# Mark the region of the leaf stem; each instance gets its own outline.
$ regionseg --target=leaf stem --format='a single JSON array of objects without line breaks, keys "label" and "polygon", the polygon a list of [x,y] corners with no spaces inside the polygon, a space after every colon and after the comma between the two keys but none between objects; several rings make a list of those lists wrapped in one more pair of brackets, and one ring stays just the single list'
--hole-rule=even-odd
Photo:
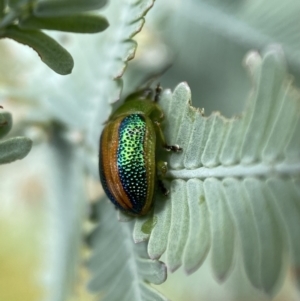
[{"label": "leaf stem", "polygon": [[8,26],[9,25],[13,24],[14,21],[18,18],[19,14],[19,12],[15,10],[12,10],[8,12],[1,21],[0,24],[0,28],[4,28]]}]

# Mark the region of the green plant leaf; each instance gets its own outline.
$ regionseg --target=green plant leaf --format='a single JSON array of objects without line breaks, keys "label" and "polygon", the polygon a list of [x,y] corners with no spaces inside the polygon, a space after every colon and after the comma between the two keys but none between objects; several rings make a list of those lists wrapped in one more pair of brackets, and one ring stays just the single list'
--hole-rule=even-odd
[{"label": "green plant leaf", "polygon": [[32,141],[29,139],[25,137],[15,137],[2,141],[0,141],[0,164],[10,163],[16,160],[22,159],[23,158],[28,154],[31,149],[32,145]]},{"label": "green plant leaf", "polygon": [[[151,258],[156,259],[166,252],[166,263],[169,270],[174,271],[182,265],[188,273],[195,271],[203,261],[210,249],[213,271],[218,279],[223,280],[230,274],[234,260],[235,252],[241,252],[246,273],[254,286],[272,294],[279,285],[280,275],[283,270],[283,258],[287,249],[293,263],[298,267],[300,260],[300,245],[296,235],[300,225],[299,195],[300,159],[300,111],[299,92],[292,87],[290,78],[286,71],[285,61],[281,50],[275,46],[267,49],[262,58],[256,53],[252,53],[246,61],[254,82],[254,88],[245,110],[241,116],[227,119],[216,113],[204,118],[201,112],[190,106],[191,94],[188,86],[184,83],[177,86],[173,93],[166,91],[161,98],[160,103],[167,117],[165,130],[169,144],[179,144],[183,149],[182,154],[171,154],[168,159],[169,169],[167,177],[176,179],[171,182],[170,199],[162,202],[159,197],[156,201],[153,215],[143,219],[142,223],[137,219],[134,231],[134,240],[139,241],[149,239],[148,252]],[[144,224],[152,222],[152,231],[145,232]],[[236,239],[240,247],[236,249]]]},{"label": "green plant leaf", "polygon": [[39,17],[31,16],[27,18],[20,21],[19,26],[26,29],[43,29],[63,31],[69,32],[82,33],[95,33],[100,32],[104,30],[109,26],[108,21],[104,17],[96,15],[80,14],[75,15],[60,17]]},{"label": "green plant leaf", "polygon": [[37,16],[62,16],[71,15],[79,13],[86,11],[98,9],[103,7],[107,2],[107,0],[84,0],[86,1],[78,0],[43,0],[36,2],[34,9],[34,14]]},{"label": "green plant leaf", "polygon": [[0,110],[0,138],[2,138],[4,136],[11,130],[12,126],[12,115],[8,112],[3,111],[2,113]]},{"label": "green plant leaf", "polygon": [[[91,234],[88,241],[93,251],[92,255],[88,263],[88,267],[92,275],[92,278],[88,286],[92,292],[101,294],[100,300],[134,300],[138,301],[151,300],[157,300],[161,301],[168,300],[150,286],[149,282],[156,284],[160,284],[166,280],[166,268],[164,264],[159,261],[149,259],[147,253],[147,247],[145,243],[135,244],[132,243],[132,223],[119,223],[117,220],[117,212],[105,198],[100,201],[96,207],[99,223],[95,229]],[[118,289],[114,289],[117,285]]]},{"label": "green plant leaf", "polygon": [[[10,10],[7,14],[5,14],[0,22],[0,28],[4,28],[11,24],[16,20],[17,20],[18,16],[18,11],[14,10]],[[1,38],[1,34],[0,36]]]},{"label": "green plant leaf", "polygon": [[16,26],[10,26],[6,28],[2,37],[10,38],[18,42],[29,46],[33,48],[38,54],[43,62],[56,72],[62,75],[65,75],[71,73],[74,63],[72,58],[70,54],[61,46],[53,39],[47,35],[39,31],[35,30],[24,30],[20,29]]},{"label": "green plant leaf", "polygon": [[2,18],[3,17],[5,8],[6,8],[7,2],[6,0],[0,0],[0,18]]}]

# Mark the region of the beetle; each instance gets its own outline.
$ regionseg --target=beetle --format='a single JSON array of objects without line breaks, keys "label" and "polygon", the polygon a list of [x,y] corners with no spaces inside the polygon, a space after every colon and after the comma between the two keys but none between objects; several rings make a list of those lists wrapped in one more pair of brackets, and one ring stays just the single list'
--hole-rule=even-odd
[{"label": "beetle", "polygon": [[157,103],[162,89],[159,84],[155,91],[155,95],[153,100],[153,90],[148,88],[138,91],[128,96],[123,103],[109,118],[105,125],[100,138],[99,163],[99,171],[101,183],[106,194],[112,203],[123,212],[135,216],[139,216],[147,214],[153,203],[153,195],[157,181],[164,194],[169,193],[164,187],[160,179],[161,175],[166,173],[166,164],[156,163],[156,154],[157,138],[159,138],[163,147],[168,151],[178,152],[182,150],[178,145],[167,145],[160,125],[164,117],[163,111]]}]

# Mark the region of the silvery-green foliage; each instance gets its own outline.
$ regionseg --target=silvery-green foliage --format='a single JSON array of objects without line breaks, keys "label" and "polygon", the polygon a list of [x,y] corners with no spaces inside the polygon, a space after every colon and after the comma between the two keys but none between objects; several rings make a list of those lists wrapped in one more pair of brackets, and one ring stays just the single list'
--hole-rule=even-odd
[{"label": "silvery-green foliage", "polygon": [[198,12],[192,14],[193,22],[196,22],[216,33],[237,44],[244,47],[254,47],[260,50],[275,41],[280,42],[288,59],[288,63],[295,64],[299,69],[299,32],[295,31],[294,28],[298,21],[297,12],[300,7],[299,2],[292,0],[288,0],[284,3],[278,0],[273,1],[271,0],[262,1],[256,0],[249,2],[244,1],[200,0],[201,1],[190,0],[186,6],[182,5],[182,14],[185,15],[189,12]]},{"label": "silvery-green foliage", "polygon": [[[112,274],[122,276],[126,281],[134,277],[127,295],[128,300],[165,300],[144,282],[162,283],[165,276],[164,264],[156,260],[165,252],[167,269],[174,271],[182,265],[189,274],[197,270],[210,251],[213,270],[218,279],[224,280],[231,272],[236,252],[242,253],[246,273],[255,287],[272,293],[283,271],[282,259],[286,251],[293,263],[299,264],[300,247],[298,242],[300,185],[299,174],[299,96],[286,72],[283,56],[278,47],[266,51],[261,58],[253,53],[246,62],[252,76],[253,90],[243,115],[228,120],[217,113],[204,117],[201,110],[197,110],[188,105],[192,97],[187,83],[178,85],[174,92],[165,91],[160,101],[166,116],[166,137],[169,143],[179,143],[183,148],[183,153],[169,155],[170,198],[166,198],[157,193],[155,200],[154,215],[136,219],[133,231],[134,239],[140,242],[149,239],[147,250],[151,260],[144,251],[145,243],[135,246],[130,239],[131,225],[116,222],[113,206],[104,202],[99,204],[100,217],[98,226],[91,237],[92,255],[88,265],[93,274],[88,287],[100,293],[107,291],[106,299],[115,298],[126,289]],[[44,124],[47,129],[53,120],[64,125],[68,132],[76,131],[83,140],[69,142],[63,131],[54,135],[54,140],[50,139],[45,162],[49,163],[49,224],[48,247],[51,252],[45,268],[47,296],[48,300],[61,301],[72,292],[78,261],[85,196],[82,190],[85,167],[98,179],[97,168],[99,134],[111,111],[111,104],[119,98],[122,86],[121,78],[128,60],[134,56],[136,45],[132,38],[142,27],[145,13],[153,5],[153,1],[114,0],[105,9],[104,14],[110,22],[110,27],[98,37],[81,36],[76,39],[62,35],[55,36],[74,55],[75,65],[73,74],[63,78],[33,64],[28,65],[23,86],[1,87],[0,95],[39,103],[39,107],[33,106],[30,117],[32,121]],[[205,69],[205,77],[220,79],[220,74],[214,70],[223,64],[218,61],[213,65],[207,54],[212,52],[209,44],[200,39],[198,30],[193,44],[183,42],[188,35],[176,32],[175,40],[185,48],[190,45],[202,58],[201,64],[185,56],[184,67],[195,71],[197,75]],[[231,9],[217,10],[220,1],[208,4],[199,1],[203,19],[187,13],[188,18],[204,23],[210,21],[220,26],[212,28],[217,32],[231,33],[227,15]],[[35,11],[46,19],[54,6],[63,3],[57,1],[41,1],[40,8]],[[225,59],[227,71],[237,84],[240,76],[229,60]],[[247,36],[244,27],[232,26],[238,31],[236,36],[254,41],[253,35]],[[236,53],[222,47],[209,34],[208,39],[215,41],[216,48],[236,58]],[[107,260],[121,244],[122,248],[112,262]],[[286,46],[289,42],[287,36],[283,35],[282,40]],[[74,12],[77,8],[83,2],[75,1]],[[207,10],[213,16],[222,16],[205,18]],[[6,5],[6,1],[0,1],[0,8]],[[194,74],[200,88],[201,80]],[[218,102],[223,98],[212,95]],[[240,98],[242,103],[246,97],[245,93]],[[111,230],[114,235],[108,236],[107,231]],[[241,90],[232,88],[234,94]],[[244,56],[244,50],[238,53]],[[180,76],[184,73],[180,67]]]},{"label": "silvery-green foliage", "polygon": [[300,143],[299,135],[300,125],[300,105],[298,92],[292,87],[291,79],[287,73],[284,59],[281,49],[275,46],[267,49],[261,58],[256,52],[248,56],[246,63],[252,77],[254,87],[244,112],[239,116],[229,119],[224,118],[217,112],[207,117],[203,116],[201,111],[190,106],[191,94],[186,82],[178,85],[173,92],[167,90],[161,98],[161,105],[166,113],[166,132],[168,143],[181,145],[183,149],[182,154],[171,154],[168,161],[169,169],[167,176],[172,180],[170,184],[170,198],[166,200],[156,200],[153,216],[136,221],[134,232],[135,242],[149,239],[148,252],[151,258],[158,258],[165,253],[168,270],[174,271],[181,266],[189,273],[197,270],[210,250],[214,274],[222,281],[227,277],[233,267],[235,252],[241,252],[243,256],[245,271],[253,285],[269,293],[273,291],[284,269],[283,262],[284,253],[288,252],[291,261],[298,267],[300,258],[300,247],[298,235],[300,213],[299,209]]},{"label": "silvery-green foliage", "polygon": [[[71,293],[74,286],[80,261],[79,256],[81,244],[83,216],[86,212],[85,208],[86,198],[83,191],[87,165],[98,180],[97,168],[98,150],[98,142],[101,129],[111,110],[111,104],[118,99],[121,91],[122,82],[119,78],[125,70],[127,61],[133,57],[136,49],[136,43],[131,39],[142,27],[144,23],[143,17],[153,4],[152,0],[148,1],[111,1],[105,10],[105,14],[109,20],[111,27],[97,38],[89,36],[72,36],[65,40],[74,57],[76,64],[72,74],[67,77],[62,77],[54,73],[40,64],[33,64],[34,59],[31,52],[21,48],[17,51],[23,55],[15,58],[16,62],[23,60],[29,63],[30,68],[22,71],[24,82],[20,85],[12,85],[8,84],[0,88],[0,97],[17,99],[32,105],[27,120],[27,124],[31,122],[41,126],[48,138],[46,143],[41,142],[44,147],[47,183],[46,193],[45,197],[48,205],[46,219],[47,223],[45,239],[46,248],[44,269],[41,274],[46,292],[45,299],[51,301],[66,300]],[[156,261],[139,259],[141,268],[145,264],[151,268],[147,277],[148,269],[143,268],[138,274],[146,281],[162,282],[165,276],[163,266]],[[144,283],[134,282],[133,291],[137,289],[151,299],[153,294],[160,300],[166,300]],[[53,36],[63,41],[66,35],[58,34]],[[137,253],[135,252],[128,255],[133,262]],[[151,277],[151,273],[158,277]],[[117,223],[116,219],[111,222]],[[97,290],[101,289],[100,285]]]},{"label": "silvery-green foliage", "polygon": [[[32,106],[28,119],[28,123],[45,125],[46,133],[49,137],[48,149],[45,153],[45,161],[49,166],[48,182],[46,186],[48,210],[47,219],[45,263],[42,273],[44,281],[46,293],[45,299],[51,301],[62,301],[72,294],[80,261],[78,257],[80,246],[83,217],[86,211],[84,204],[86,198],[83,192],[84,177],[87,165],[98,180],[97,167],[99,136],[104,123],[111,111],[110,103],[116,101],[120,95],[122,84],[120,77],[124,71],[128,60],[133,57],[136,49],[136,43],[131,39],[142,27],[144,23],[143,17],[153,4],[153,1],[124,1],[113,1],[106,7],[105,14],[110,22],[110,28],[98,37],[84,36],[67,40],[68,47],[74,56],[76,63],[74,70],[70,76],[63,78],[38,64],[26,69],[26,84],[17,87],[6,85],[0,92],[3,98],[9,97],[39,104],[39,106]],[[145,250],[138,251],[126,254],[127,258],[134,262],[137,254],[141,257],[137,260],[141,270],[134,275],[144,279],[141,283],[135,281],[132,287],[134,297],[137,291],[143,296],[160,300],[166,300],[145,282],[161,283],[165,278],[164,266],[157,261],[145,259]],[[98,287],[93,290],[101,291],[101,282]],[[111,219],[112,224],[118,223],[116,219]],[[27,61],[32,62],[30,55]],[[65,36],[56,35],[60,38]],[[129,272],[131,268],[124,271]]]},{"label": "silvery-green foliage", "polygon": [[117,222],[117,212],[105,197],[96,206],[96,213],[98,224],[89,237],[88,242],[93,251],[92,255],[87,264],[92,277],[88,287],[92,292],[99,293],[99,300],[108,301],[116,301],[120,300],[129,301],[134,300],[138,301],[151,300],[165,301],[168,300],[151,287],[149,283],[160,284],[165,281],[167,275],[165,266],[161,261],[149,259],[147,252],[147,243],[134,244],[132,241],[132,223],[121,223]]},{"label": "silvery-green foliage", "polygon": [[173,0],[157,2],[145,25],[150,24],[159,30],[165,30],[162,39],[166,40],[170,51],[176,57],[170,71],[163,75],[161,82],[164,86],[173,87],[183,80],[187,81],[193,93],[193,104],[198,107],[204,106],[207,113],[215,110],[221,111],[223,115],[229,117],[242,111],[247,93],[251,86],[249,81],[242,67],[241,62],[247,52],[252,50],[261,51],[271,43],[278,43],[282,46],[288,65],[289,70],[295,78],[297,87],[299,85],[300,32],[298,30],[298,18],[300,6],[298,0],[290,0],[283,2],[279,0],[253,0],[249,1],[221,0],[196,0],[178,1],[176,9],[172,10],[172,14],[164,13],[173,2]]}]

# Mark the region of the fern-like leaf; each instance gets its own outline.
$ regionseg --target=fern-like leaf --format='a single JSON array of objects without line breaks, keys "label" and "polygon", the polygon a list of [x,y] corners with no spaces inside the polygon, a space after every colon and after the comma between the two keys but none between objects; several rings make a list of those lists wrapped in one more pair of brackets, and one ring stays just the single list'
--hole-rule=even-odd
[{"label": "fern-like leaf", "polygon": [[[205,118],[200,111],[190,106],[191,96],[189,88],[185,83],[178,85],[174,92],[166,91],[161,100],[161,104],[167,117],[166,124],[166,135],[169,139],[168,143],[181,145],[184,153],[170,155],[168,177],[175,180],[171,181],[170,199],[166,201],[156,200],[153,216],[136,221],[134,232],[135,241],[149,240],[148,251],[151,258],[158,258],[166,252],[166,263],[171,272],[183,265],[188,273],[195,271],[203,261],[210,249],[213,270],[218,279],[225,280],[233,266],[235,252],[242,252],[245,270],[253,285],[269,293],[273,292],[283,269],[283,258],[285,250],[289,252],[293,264],[299,267],[300,245],[297,234],[300,224],[300,199],[299,188],[300,166],[300,109],[299,94],[291,85],[291,81],[287,73],[282,51],[275,46],[268,49],[261,59],[257,53],[252,53],[246,61],[254,82],[254,87],[246,109],[242,115],[231,119],[226,119],[217,112]],[[240,243],[237,251],[235,241]],[[145,231],[147,223],[149,231]]]}]

